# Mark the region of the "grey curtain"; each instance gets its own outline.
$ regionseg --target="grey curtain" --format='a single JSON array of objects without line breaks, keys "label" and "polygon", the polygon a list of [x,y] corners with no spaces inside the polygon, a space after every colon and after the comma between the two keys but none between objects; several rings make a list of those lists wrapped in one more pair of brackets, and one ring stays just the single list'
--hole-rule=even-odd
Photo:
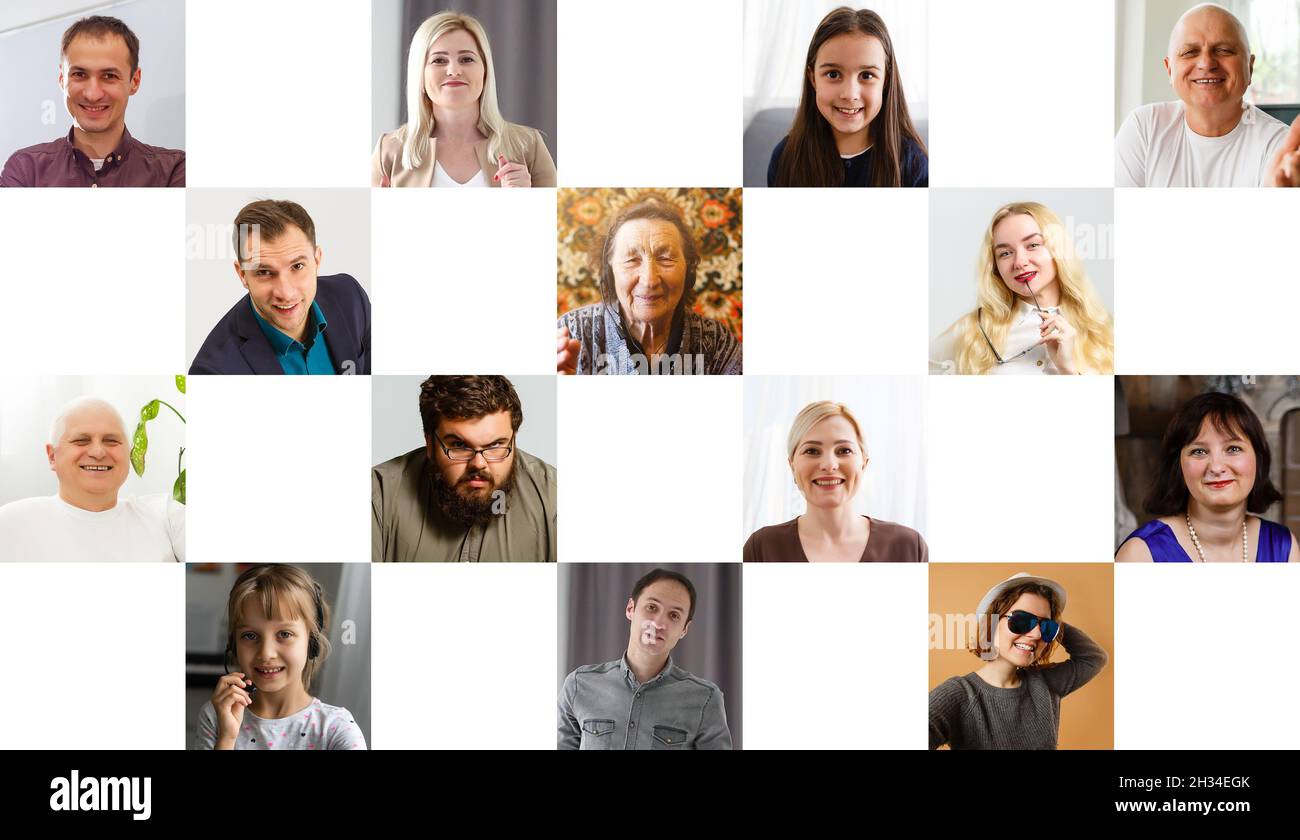
[{"label": "grey curtain", "polygon": [[[688,634],[672,652],[674,662],[691,673],[717,684],[724,693],[726,713],[735,749],[742,748],[742,600],[740,563],[690,563],[686,564],[662,564],[658,567],[685,574],[692,582],[697,592],[696,614]],[[620,563],[587,564],[562,562],[559,566],[559,636],[560,650],[557,692],[566,674],[580,666],[618,659],[626,650],[630,631],[624,608],[636,581],[655,566]]]},{"label": "grey curtain", "polygon": [[[329,564],[301,564],[321,583],[332,611],[328,631],[333,651],[316,679],[322,701],[349,709],[366,738],[368,747],[373,748],[371,722],[371,563],[333,563]],[[355,632],[354,644],[342,644],[344,622],[351,622]]]},{"label": "grey curtain", "polygon": [[488,36],[496,72],[498,105],[506,120],[539,129],[553,158],[559,162],[556,99],[556,0],[404,0],[402,41],[394,49],[392,60],[398,63],[401,83],[397,94],[402,123],[407,121],[405,97],[406,60],[412,36],[424,20],[436,13],[450,9],[471,15],[479,20]]}]

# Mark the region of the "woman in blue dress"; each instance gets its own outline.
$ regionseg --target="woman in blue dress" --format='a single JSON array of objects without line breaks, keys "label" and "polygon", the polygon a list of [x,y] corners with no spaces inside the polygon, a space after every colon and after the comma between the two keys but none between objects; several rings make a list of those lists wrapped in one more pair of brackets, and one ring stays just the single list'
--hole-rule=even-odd
[{"label": "woman in blue dress", "polygon": [[1163,438],[1161,464],[1144,507],[1159,517],[1143,525],[1126,538],[1116,554],[1116,561],[1195,562],[1284,562],[1300,560],[1296,540],[1288,528],[1257,516],[1283,497],[1269,479],[1271,456],[1261,423],[1252,410],[1234,395],[1207,392],[1191,399],[1176,412]]}]

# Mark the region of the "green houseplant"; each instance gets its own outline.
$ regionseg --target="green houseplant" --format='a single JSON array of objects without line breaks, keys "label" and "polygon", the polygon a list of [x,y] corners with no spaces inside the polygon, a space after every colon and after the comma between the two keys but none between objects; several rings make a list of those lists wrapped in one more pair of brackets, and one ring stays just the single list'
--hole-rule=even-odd
[{"label": "green houseplant", "polygon": [[[147,422],[156,419],[162,406],[169,408],[184,424],[186,420],[175,407],[160,399],[153,399],[141,408],[139,421],[133,436],[130,460],[133,469],[138,476],[143,476],[145,469],[145,461],[148,445],[146,426]],[[186,504],[186,472],[183,466],[183,459],[185,448],[181,447],[178,454],[177,467],[178,475],[174,483],[172,494],[173,499],[181,504]],[[175,378],[175,386],[182,395],[186,392],[185,376],[178,374]]]}]

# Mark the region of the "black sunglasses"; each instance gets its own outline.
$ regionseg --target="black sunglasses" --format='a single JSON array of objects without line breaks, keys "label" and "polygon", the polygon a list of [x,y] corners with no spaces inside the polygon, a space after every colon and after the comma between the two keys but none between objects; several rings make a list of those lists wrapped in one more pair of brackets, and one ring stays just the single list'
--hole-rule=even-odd
[{"label": "black sunglasses", "polygon": [[1049,643],[1054,641],[1060,632],[1061,627],[1060,623],[1049,618],[1042,618],[1027,611],[1017,610],[1005,616],[1008,622],[1008,628],[1017,635],[1022,635],[1031,631],[1036,625],[1040,628],[1042,642]]}]

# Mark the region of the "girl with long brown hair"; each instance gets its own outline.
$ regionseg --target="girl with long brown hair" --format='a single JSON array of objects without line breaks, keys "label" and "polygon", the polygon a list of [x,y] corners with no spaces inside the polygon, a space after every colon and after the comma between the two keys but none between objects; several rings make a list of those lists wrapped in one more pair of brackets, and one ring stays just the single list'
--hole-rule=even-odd
[{"label": "girl with long brown hair", "polygon": [[928,155],[909,115],[892,42],[883,20],[875,12],[841,7],[827,14],[819,24],[808,47],[801,98],[791,129],[773,150],[768,169],[767,186],[812,187],[835,186],[928,187]]}]

